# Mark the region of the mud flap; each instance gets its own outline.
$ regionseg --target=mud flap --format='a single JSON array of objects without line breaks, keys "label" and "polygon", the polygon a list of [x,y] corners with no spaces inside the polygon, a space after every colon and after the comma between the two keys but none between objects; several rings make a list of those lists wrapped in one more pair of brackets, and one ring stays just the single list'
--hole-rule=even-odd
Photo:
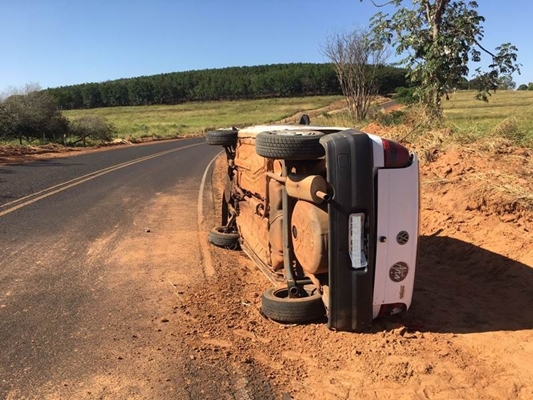
[{"label": "mud flap", "polygon": [[[373,287],[375,263],[375,195],[373,171],[373,149],[372,140],[364,133],[353,130],[348,130],[326,135],[320,141],[326,151],[327,182],[332,188],[333,197],[328,204],[329,230],[328,238],[329,290],[329,310],[328,327],[335,330],[360,332],[370,328],[373,317]],[[367,259],[367,266],[354,270],[349,252],[349,224],[350,214],[364,214],[364,247]]]}]

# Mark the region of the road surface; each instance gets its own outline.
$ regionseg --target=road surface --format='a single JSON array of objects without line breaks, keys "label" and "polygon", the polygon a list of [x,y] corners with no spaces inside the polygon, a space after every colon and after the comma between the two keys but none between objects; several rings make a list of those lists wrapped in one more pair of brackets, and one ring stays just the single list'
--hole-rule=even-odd
[{"label": "road surface", "polygon": [[[45,160],[0,168],[0,398],[15,399],[72,398],[102,398],[117,399],[230,397],[247,398],[249,390],[238,372],[191,365],[193,361],[183,347],[180,328],[186,315],[179,315],[180,295],[189,285],[215,273],[202,259],[202,247],[206,235],[197,227],[202,218],[198,214],[199,191],[206,168],[221,148],[207,146],[203,137],[84,154],[74,157]],[[237,377],[225,387],[219,385],[220,373]]]}]

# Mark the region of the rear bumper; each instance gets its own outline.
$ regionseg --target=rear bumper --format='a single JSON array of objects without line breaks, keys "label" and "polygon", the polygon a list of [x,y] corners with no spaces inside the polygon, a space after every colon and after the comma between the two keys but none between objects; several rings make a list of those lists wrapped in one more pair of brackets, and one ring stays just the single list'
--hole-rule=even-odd
[{"label": "rear bumper", "polygon": [[[364,331],[370,327],[373,319],[373,292],[376,248],[375,191],[373,148],[372,139],[366,134],[353,130],[348,130],[324,136],[321,140],[326,152],[327,180],[334,194],[328,205],[329,227],[328,241],[329,287],[329,309],[328,328],[345,331]],[[364,245],[368,263],[365,268],[353,269],[349,251],[349,222],[350,214],[364,214]]]},{"label": "rear bumper", "polygon": [[[404,168],[383,168],[382,159],[383,150],[377,143],[381,140],[353,129],[324,136],[320,141],[326,151],[327,180],[333,195],[328,205],[329,232],[328,236],[329,312],[328,327],[336,330],[360,332],[369,328],[373,320],[384,310],[408,310],[412,299],[417,253],[419,226],[419,171],[418,160],[414,154],[410,165]],[[350,215],[364,215],[362,248],[367,261],[366,265],[357,262],[353,263],[350,257]]]}]

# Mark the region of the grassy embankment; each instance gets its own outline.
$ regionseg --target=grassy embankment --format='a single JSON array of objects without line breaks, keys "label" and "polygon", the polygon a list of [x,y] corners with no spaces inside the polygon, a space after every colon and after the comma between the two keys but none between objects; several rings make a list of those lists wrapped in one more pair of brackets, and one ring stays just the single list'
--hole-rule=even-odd
[{"label": "grassy embankment", "polygon": [[305,110],[311,110],[324,107],[339,99],[339,96],[316,96],[318,97],[282,98],[242,101],[230,101],[191,103],[176,105],[165,105],[103,108],[86,110],[75,110],[65,111],[64,115],[71,120],[87,115],[95,115],[104,118],[116,127],[118,137],[133,140],[145,137],[152,138],[177,137],[206,132],[211,129],[235,126],[241,127],[255,124],[275,122]]},{"label": "grassy embankment", "polygon": [[[453,94],[449,101],[443,100],[444,113],[446,118],[443,128],[452,134],[444,139],[451,142],[470,143],[482,138],[501,137],[509,140],[517,145],[533,146],[533,91],[499,91],[491,96],[488,103],[475,100],[475,91],[464,91]],[[408,122],[406,126],[394,124],[394,118],[377,116],[376,121],[389,126],[392,131],[398,130],[398,137],[402,137],[414,126],[421,122],[415,112],[405,118]],[[350,122],[346,112],[331,112],[322,114],[313,121],[323,125],[349,126]],[[432,129],[425,126],[419,134],[423,135]],[[356,126],[360,128],[374,121],[365,121]],[[401,116],[397,116],[397,120],[402,121]]]}]

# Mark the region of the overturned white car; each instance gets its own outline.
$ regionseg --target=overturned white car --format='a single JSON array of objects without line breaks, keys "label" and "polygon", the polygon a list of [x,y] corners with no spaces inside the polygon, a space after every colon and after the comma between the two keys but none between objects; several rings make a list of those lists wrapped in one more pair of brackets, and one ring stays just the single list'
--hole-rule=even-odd
[{"label": "overturned white car", "polygon": [[374,318],[406,311],[411,304],[417,255],[419,216],[419,168],[417,156],[398,143],[352,129],[303,125],[279,125],[215,131],[207,133],[208,144],[224,146],[228,161],[228,173],[224,198],[222,224],[211,231],[209,240],[216,245],[226,247],[240,246],[277,285],[263,294],[261,311],[271,319],[283,322],[299,323],[326,317],[330,328],[338,330],[362,331],[370,327]]}]

